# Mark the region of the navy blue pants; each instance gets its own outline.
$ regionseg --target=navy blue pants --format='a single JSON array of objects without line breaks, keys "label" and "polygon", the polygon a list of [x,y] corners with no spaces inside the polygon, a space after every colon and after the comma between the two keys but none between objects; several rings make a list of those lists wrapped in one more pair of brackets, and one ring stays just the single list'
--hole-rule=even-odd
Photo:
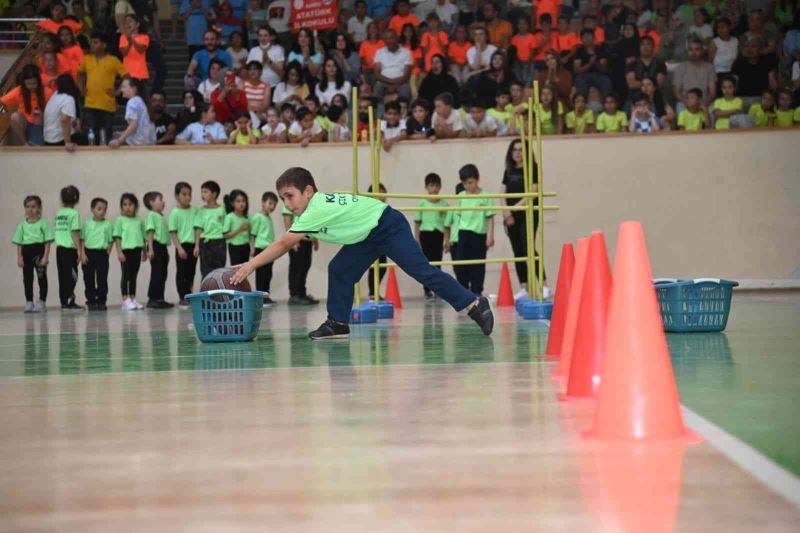
[{"label": "navy blue pants", "polygon": [[464,288],[452,277],[436,267],[431,266],[414,238],[406,218],[399,212],[387,206],[377,225],[363,242],[343,246],[330,263],[328,269],[329,278],[328,285],[327,310],[330,317],[338,322],[348,323],[353,303],[354,293],[354,285],[377,258],[384,254],[394,261],[401,269],[423,285],[428,287],[458,311],[463,310],[476,299],[475,295]]}]

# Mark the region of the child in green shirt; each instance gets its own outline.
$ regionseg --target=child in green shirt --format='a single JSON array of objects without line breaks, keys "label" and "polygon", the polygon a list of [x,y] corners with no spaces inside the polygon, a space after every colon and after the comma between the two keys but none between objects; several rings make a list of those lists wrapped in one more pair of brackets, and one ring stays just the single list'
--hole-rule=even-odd
[{"label": "child in green shirt", "polygon": [[79,201],[80,195],[79,190],[75,187],[70,185],[61,189],[60,194],[63,207],[56,213],[54,224],[54,241],[56,245],[56,255],[59,284],[59,296],[62,310],[82,310],[83,306],[76,305],[74,291],[78,277],[78,264],[83,254],[80,238],[81,223],[79,214],[74,208]]},{"label": "child in green shirt", "polygon": [[166,309],[174,307],[173,303],[165,302],[165,288],[167,277],[167,270],[169,262],[168,247],[170,241],[169,230],[163,215],[165,204],[163,196],[160,192],[152,191],[144,194],[143,201],[146,208],[150,211],[145,221],[145,229],[147,245],[147,257],[151,263],[151,276],[148,288],[148,300],[147,307],[153,309]]},{"label": "child in green shirt", "polygon": [[[445,211],[418,211],[415,216],[415,224],[414,228],[415,238],[419,243],[425,257],[430,261],[441,261],[443,256]],[[425,176],[424,182],[427,193],[433,195],[439,195],[441,188],[441,177],[435,173],[430,173]],[[421,207],[443,207],[448,205],[447,201],[441,200],[431,201],[423,198],[417,205]],[[435,298],[434,292],[430,288],[423,286],[426,300],[431,300]],[[454,213],[451,211],[446,214]]]},{"label": "child in green shirt", "polygon": [[788,89],[783,89],[778,92],[778,99],[775,122],[775,126],[783,128],[789,128],[793,127],[795,112],[792,106],[793,95]]},{"label": "child in green shirt", "polygon": [[145,248],[145,230],[143,221],[137,217],[138,205],[138,198],[132,193],[122,193],[120,202],[121,214],[115,222],[113,234],[117,250],[118,258],[122,266],[121,285],[121,290],[123,301],[121,308],[125,311],[139,310],[145,307],[136,300],[136,283],[139,270],[142,261],[147,259]]},{"label": "child in green shirt", "polygon": [[108,289],[109,255],[113,247],[113,224],[105,218],[108,205],[106,199],[97,197],[93,199],[90,204],[92,216],[85,221],[81,229],[81,239],[84,252],[81,260],[83,271],[86,301],[89,311],[107,311],[106,305]]},{"label": "child in green shirt", "polygon": [[421,283],[430,287],[457,310],[466,310],[485,335],[491,334],[495,322],[488,298],[475,296],[462,287],[450,276],[430,265],[414,239],[407,220],[402,214],[384,203],[372,198],[350,194],[318,192],[313,176],[306,169],[295,167],[287,170],[277,179],[276,188],[287,210],[297,217],[289,231],[248,262],[237,267],[238,271],[231,279],[234,284],[240,283],[257,268],[272,262],[293,248],[307,235],[314,235],[320,240],[344,245],[329,264],[328,295],[327,304],[328,318],[319,328],[308,335],[313,340],[348,337],[354,292],[353,287],[377,258],[384,253],[397,263],[399,267]]},{"label": "child in green shirt", "polygon": [[565,120],[566,124],[567,132],[577,134],[590,133],[594,132],[594,126],[595,120],[593,111],[586,107],[587,100],[585,95],[576,92],[572,98],[573,106],[573,110],[566,114]]},{"label": "child in green shirt", "polygon": [[686,108],[678,115],[678,128],[682,130],[691,131],[697,131],[702,130],[709,122],[708,111],[702,103],[703,99],[701,90],[697,88],[692,88],[687,91],[686,104]]},{"label": "child in green shirt", "polygon": [[219,185],[216,181],[210,180],[201,184],[201,198],[205,203],[204,207],[197,211],[194,223],[195,231],[195,256],[200,258],[201,275],[203,278],[209,273],[215,269],[224,267],[226,262],[226,249],[223,229],[226,212],[224,207],[217,202],[221,190]]},{"label": "child in green shirt", "polygon": [[[458,245],[455,260],[486,259],[487,250],[494,245],[494,211],[480,210],[473,211],[465,210],[459,212],[458,229]],[[493,205],[493,200],[486,198],[481,198],[482,192],[479,183],[480,178],[477,167],[472,164],[466,164],[459,171],[459,178],[465,189],[459,195],[464,197],[456,201],[457,207],[488,207]],[[485,265],[463,265],[456,274],[460,283],[478,297],[481,297],[485,276]]]},{"label": "child in green shirt", "polygon": [[755,126],[761,128],[774,126],[776,115],[775,97],[771,90],[767,89],[762,92],[761,98],[761,102],[752,104],[748,111],[748,115],[753,118]]},{"label": "child in green shirt", "polygon": [[[277,205],[278,201],[277,195],[270,190],[262,194],[262,211],[254,214],[250,217],[250,244],[253,251],[253,256],[259,254],[271,244],[275,241],[275,234],[273,222],[271,217]],[[272,276],[273,263],[268,263],[256,270],[256,290],[264,293],[263,307],[270,307],[274,302],[269,295]]]},{"label": "child in green shirt", "polygon": [[250,225],[248,218],[249,200],[247,194],[239,189],[233,189],[229,195],[225,195],[223,199],[226,213],[223,225],[223,236],[227,242],[231,265],[245,263],[252,255],[252,248],[249,237]]},{"label": "child in green shirt", "polygon": [[[46,269],[49,259],[49,252],[53,237],[49,225],[41,217],[42,202],[39,196],[31,195],[24,198],[25,219],[18,224],[11,243],[17,245],[17,264],[23,271],[23,278],[24,292],[26,300],[25,313],[40,312],[45,311],[48,286]],[[33,296],[33,283],[34,272],[35,270],[39,288],[39,299],[34,305]]]},{"label": "child in green shirt", "polygon": [[715,129],[730,129],[730,117],[739,114],[743,112],[743,102],[740,98],[735,96],[735,82],[732,77],[727,76],[722,79],[721,86],[722,97],[715,100],[713,104],[713,115],[715,119],[714,125]]},{"label": "child in green shirt", "polygon": [[628,122],[626,114],[622,111],[618,110],[618,99],[616,95],[612,93],[607,95],[604,100],[604,111],[597,117],[596,126],[597,132],[606,133],[618,133],[624,131],[628,126]]},{"label": "child in green shirt", "polygon": [[197,208],[191,205],[192,195],[192,186],[186,182],[177,182],[174,188],[174,196],[179,206],[172,209],[169,219],[168,228],[175,250],[176,272],[176,286],[180,307],[188,307],[189,303],[184,296],[192,292],[199,249],[195,249],[195,230],[194,225]]}]

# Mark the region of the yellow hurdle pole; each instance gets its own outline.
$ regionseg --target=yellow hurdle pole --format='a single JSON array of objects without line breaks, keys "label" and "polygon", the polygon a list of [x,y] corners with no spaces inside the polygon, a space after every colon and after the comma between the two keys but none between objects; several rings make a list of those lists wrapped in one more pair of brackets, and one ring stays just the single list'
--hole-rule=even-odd
[{"label": "yellow hurdle pole", "polygon": [[[528,293],[535,297],[539,292],[534,280],[535,276],[535,259],[536,253],[534,248],[533,225],[533,212],[534,214],[533,197],[527,203],[526,217],[525,221],[526,227],[526,247],[529,260],[527,267]],[[527,172],[526,183],[526,190],[533,193],[533,176],[534,154],[532,148],[532,126],[534,118],[533,99],[529,97],[528,104],[528,118],[527,125],[522,128],[522,135],[525,140],[523,144],[523,149],[526,156],[526,168]]]},{"label": "yellow hurdle pole", "polygon": [[[428,194],[406,193],[373,193],[365,192],[360,194],[363,196],[382,199],[382,198],[405,199],[427,199],[431,200],[448,199],[456,199],[463,198],[463,195],[447,194],[440,194],[436,195]],[[538,193],[489,193],[485,194],[481,193],[482,197],[497,199],[522,198],[538,198]],[[557,197],[557,192],[547,192],[542,194],[545,197]],[[333,192],[348,193],[351,191],[343,191],[337,190]]]},{"label": "yellow hurdle pole", "polygon": [[[376,127],[375,144],[373,151],[372,166],[373,166],[372,181],[372,192],[379,192],[380,178],[381,138],[381,131],[380,127]],[[379,259],[376,259],[373,264],[373,287],[375,288],[373,297],[376,304],[380,301],[380,284]],[[372,123],[372,118],[369,119]]]},{"label": "yellow hurdle pole", "polygon": [[[353,178],[352,195],[358,195],[358,141],[357,128],[358,106],[358,95],[357,88],[353,86],[351,95],[352,103],[351,129],[353,145]],[[356,282],[354,289],[354,299],[356,307],[360,307],[361,303],[360,287],[360,283]]]},{"label": "yellow hurdle pole", "polygon": [[[530,217],[530,208],[527,204],[532,203],[533,197],[530,187],[530,173],[529,162],[530,154],[528,153],[526,135],[524,124],[520,116],[518,119],[523,161],[523,176],[524,194],[529,195],[525,206],[526,216],[525,222],[527,231],[527,222]],[[533,257],[532,250],[527,249],[526,256],[526,266],[527,278],[529,281],[532,277],[533,267]],[[530,281],[526,290],[530,291]]]},{"label": "yellow hurdle pole", "polygon": [[537,276],[539,300],[543,301],[544,275],[544,224],[545,226],[544,213],[543,198],[541,193],[543,189],[543,172],[542,149],[541,116],[541,103],[539,97],[539,90],[538,81],[534,82],[534,98],[536,106],[536,138],[537,158],[538,162],[537,167],[537,181],[538,203],[537,207],[539,222],[539,250],[538,254],[539,258]]}]

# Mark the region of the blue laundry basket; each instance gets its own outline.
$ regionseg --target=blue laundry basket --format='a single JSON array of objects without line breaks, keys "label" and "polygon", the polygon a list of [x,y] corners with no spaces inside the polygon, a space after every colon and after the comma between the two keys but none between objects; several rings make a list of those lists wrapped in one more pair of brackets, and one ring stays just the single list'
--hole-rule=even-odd
[{"label": "blue laundry basket", "polygon": [[250,341],[255,338],[258,333],[262,316],[263,296],[261,292],[245,292],[221,289],[190,294],[186,297],[191,303],[196,334],[202,342],[221,342]]},{"label": "blue laundry basket", "polygon": [[691,280],[661,279],[654,280],[659,306],[665,331],[681,333],[688,332],[722,332],[726,327],[731,306],[732,289],[740,284],[735,281],[712,278],[699,278]]}]

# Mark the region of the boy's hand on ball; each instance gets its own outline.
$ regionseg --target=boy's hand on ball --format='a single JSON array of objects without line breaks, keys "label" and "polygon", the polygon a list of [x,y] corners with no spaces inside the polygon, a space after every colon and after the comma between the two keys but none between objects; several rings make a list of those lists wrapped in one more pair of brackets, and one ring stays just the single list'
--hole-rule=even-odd
[{"label": "boy's hand on ball", "polygon": [[235,269],[236,273],[231,277],[231,282],[233,285],[237,285],[246,279],[252,273],[254,269],[250,261],[237,265],[232,266],[231,268]]}]

